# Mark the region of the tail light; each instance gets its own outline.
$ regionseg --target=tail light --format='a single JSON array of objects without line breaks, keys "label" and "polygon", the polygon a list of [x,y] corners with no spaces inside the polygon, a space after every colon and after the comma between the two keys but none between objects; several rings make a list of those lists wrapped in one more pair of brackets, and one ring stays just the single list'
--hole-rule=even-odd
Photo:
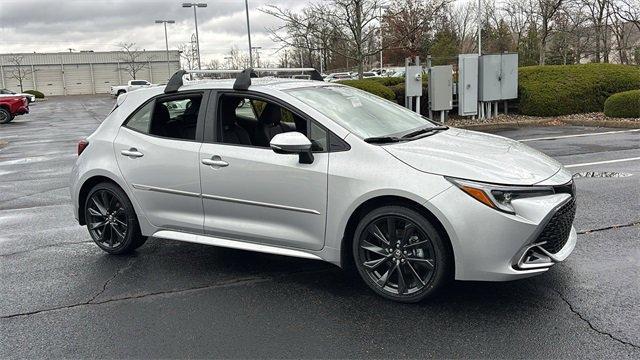
[{"label": "tail light", "polygon": [[77,155],[80,156],[81,154],[86,148],[89,144],[89,142],[85,139],[83,139],[79,141],[77,145]]}]

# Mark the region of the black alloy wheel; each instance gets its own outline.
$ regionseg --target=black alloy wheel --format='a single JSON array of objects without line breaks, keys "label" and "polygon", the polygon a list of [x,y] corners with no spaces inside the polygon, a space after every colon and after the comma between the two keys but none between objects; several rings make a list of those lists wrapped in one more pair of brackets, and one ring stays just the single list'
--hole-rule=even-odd
[{"label": "black alloy wheel", "polygon": [[449,271],[450,257],[441,237],[435,228],[422,216],[411,209],[395,206],[388,206],[373,211],[362,219],[355,233],[353,253],[358,271],[369,287],[384,297],[403,302],[416,302],[434,294],[447,280]]},{"label": "black alloy wheel", "polygon": [[121,189],[114,185],[109,183],[97,184],[90,192],[85,203],[85,216],[87,227],[92,238],[100,248],[109,253],[114,254],[120,254],[129,252],[142,245],[147,239],[140,234],[138,222],[132,205],[126,195]]}]

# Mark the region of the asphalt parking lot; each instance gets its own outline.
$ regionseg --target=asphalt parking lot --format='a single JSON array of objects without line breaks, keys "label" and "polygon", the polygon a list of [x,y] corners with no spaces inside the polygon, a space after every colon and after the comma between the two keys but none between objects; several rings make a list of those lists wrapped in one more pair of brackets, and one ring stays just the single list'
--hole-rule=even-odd
[{"label": "asphalt parking lot", "polygon": [[578,243],[572,256],[546,273],[535,278],[505,283],[456,282],[436,300],[408,306],[387,301],[370,292],[359,280],[330,265],[312,261],[153,239],[131,256],[108,256],[93,244],[85,228],[79,226],[73,217],[67,186],[78,140],[91,133],[115,103],[111,97],[55,97],[33,105],[31,113],[0,127],[0,358],[86,357],[97,358],[143,357],[184,357],[381,358],[466,357],[535,358],[640,358],[640,160],[627,160],[640,157],[640,132],[617,129],[562,127],[511,129],[496,132],[525,142],[570,166],[572,172],[618,172],[629,177],[577,178],[578,212],[575,225],[579,232]]}]

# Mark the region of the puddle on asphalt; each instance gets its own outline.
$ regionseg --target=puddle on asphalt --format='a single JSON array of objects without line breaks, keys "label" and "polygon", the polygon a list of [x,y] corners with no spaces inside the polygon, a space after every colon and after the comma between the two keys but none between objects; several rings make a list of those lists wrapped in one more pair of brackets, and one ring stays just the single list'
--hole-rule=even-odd
[{"label": "puddle on asphalt", "polygon": [[594,171],[593,171],[591,172],[580,172],[573,175],[573,178],[614,178],[629,177],[633,175],[629,173],[610,172]]}]

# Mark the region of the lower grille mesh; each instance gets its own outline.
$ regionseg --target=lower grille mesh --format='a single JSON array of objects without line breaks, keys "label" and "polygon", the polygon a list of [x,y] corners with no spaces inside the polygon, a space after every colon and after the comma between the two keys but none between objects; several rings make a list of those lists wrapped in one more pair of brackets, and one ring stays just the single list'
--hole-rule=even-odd
[{"label": "lower grille mesh", "polygon": [[539,236],[536,242],[547,242],[540,246],[552,254],[554,254],[561,250],[567,242],[575,216],[576,210],[576,202],[574,197],[569,202],[562,206],[552,217]]}]

